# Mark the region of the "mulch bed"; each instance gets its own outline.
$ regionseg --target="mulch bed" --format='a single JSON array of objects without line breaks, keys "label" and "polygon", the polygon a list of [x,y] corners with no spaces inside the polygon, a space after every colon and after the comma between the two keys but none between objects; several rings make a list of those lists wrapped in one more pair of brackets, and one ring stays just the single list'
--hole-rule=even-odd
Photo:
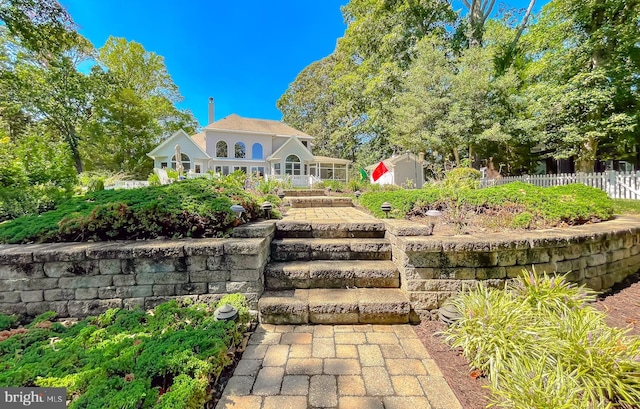
[{"label": "mulch bed", "polygon": [[[435,360],[448,383],[464,409],[484,409],[489,402],[486,397],[490,391],[482,386],[487,384],[487,380],[483,378],[474,379],[471,375],[471,370],[459,351],[450,349],[438,333],[446,327],[443,323],[436,321],[424,321],[414,328],[431,356]],[[629,335],[640,336],[640,272],[629,277],[624,281],[600,296],[595,305],[599,309],[607,313],[607,321],[609,325],[617,327],[630,329]]]}]

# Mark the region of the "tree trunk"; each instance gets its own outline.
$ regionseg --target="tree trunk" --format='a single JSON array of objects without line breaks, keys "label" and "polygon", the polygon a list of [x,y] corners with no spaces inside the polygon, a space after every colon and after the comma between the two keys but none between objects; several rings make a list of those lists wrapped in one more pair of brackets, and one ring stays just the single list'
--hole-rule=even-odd
[{"label": "tree trunk", "polygon": [[460,165],[460,158],[459,153],[456,147],[455,149],[454,147],[453,151],[453,155],[455,160],[456,166],[457,167],[461,166]]},{"label": "tree trunk", "polygon": [[598,146],[598,140],[590,138],[583,143],[583,149],[578,157],[575,162],[576,172],[590,173],[594,172],[595,166],[595,162],[596,154]]},{"label": "tree trunk", "polygon": [[66,139],[70,149],[74,162],[75,167],[78,174],[83,173],[83,165],[80,154],[78,146],[78,137],[76,133],[75,126],[71,126],[69,130],[69,134]]}]

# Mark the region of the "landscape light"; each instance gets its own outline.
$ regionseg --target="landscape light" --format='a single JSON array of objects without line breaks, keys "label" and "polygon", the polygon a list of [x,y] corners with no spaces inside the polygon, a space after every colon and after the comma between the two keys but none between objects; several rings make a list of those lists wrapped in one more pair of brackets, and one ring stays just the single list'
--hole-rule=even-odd
[{"label": "landscape light", "polygon": [[388,217],[389,212],[392,210],[392,206],[389,202],[385,202],[381,205],[381,209],[384,213],[385,211],[385,218],[389,218]]},{"label": "landscape light", "polygon": [[261,207],[265,214],[265,217],[268,221],[270,218],[270,213],[272,209],[272,204],[268,201],[266,201],[262,203]]},{"label": "landscape light", "polygon": [[239,314],[237,309],[229,304],[225,304],[214,311],[214,316],[216,320],[221,321],[235,321],[238,317]]}]

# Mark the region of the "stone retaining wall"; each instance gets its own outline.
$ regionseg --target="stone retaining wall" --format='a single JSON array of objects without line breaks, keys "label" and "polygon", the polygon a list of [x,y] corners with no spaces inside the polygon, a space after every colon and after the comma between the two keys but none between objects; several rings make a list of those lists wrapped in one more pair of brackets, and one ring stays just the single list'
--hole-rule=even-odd
[{"label": "stone retaining wall", "polygon": [[213,303],[225,294],[238,292],[246,294],[251,309],[257,309],[257,302],[263,291],[264,283],[264,269],[270,254],[270,243],[274,233],[274,222],[265,221],[234,229],[234,239],[193,239],[169,241],[152,240],[146,241],[83,243],[66,243],[0,246],[0,313],[34,316],[49,310],[57,311],[60,317],[70,316],[80,318],[101,313],[110,308],[139,306],[149,308],[173,298],[188,298],[195,301]]},{"label": "stone retaining wall", "polygon": [[433,236],[422,236],[429,230],[428,226],[417,225],[406,221],[387,221],[387,237],[391,240],[393,259],[400,272],[402,288],[409,294],[414,312],[422,319],[428,319],[445,300],[459,291],[475,286],[477,282],[496,287],[504,287],[506,281],[519,275],[523,269],[566,274],[569,280],[587,285],[597,291],[607,289],[640,269],[640,220],[628,217],[619,217],[612,221],[562,229],[554,229],[505,234],[487,233],[483,235],[439,236],[437,225]]}]

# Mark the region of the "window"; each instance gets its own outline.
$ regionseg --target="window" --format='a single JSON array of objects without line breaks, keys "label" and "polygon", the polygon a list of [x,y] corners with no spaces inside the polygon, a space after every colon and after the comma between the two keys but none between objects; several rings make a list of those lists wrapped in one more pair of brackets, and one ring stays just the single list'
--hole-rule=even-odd
[{"label": "window", "polygon": [[[181,153],[181,159],[180,161],[182,165],[185,172],[189,170],[191,168],[190,164],[190,160],[189,156],[184,153]],[[177,167],[176,158],[174,154],[171,159],[171,166],[173,169],[177,169]]]},{"label": "window", "polygon": [[228,150],[227,143],[224,141],[218,141],[216,144],[216,157],[219,157],[224,158],[228,157]]},{"label": "window", "polygon": [[311,164],[309,167],[309,171],[311,175],[316,176],[316,166],[315,164]]},{"label": "window", "polygon": [[197,174],[201,173],[201,166],[199,165],[195,165],[195,173],[199,173]]},{"label": "window", "polygon": [[338,164],[334,164],[334,178],[335,180],[346,181],[346,165]]},{"label": "window", "polygon": [[254,159],[263,159],[263,149],[261,144],[259,143],[254,143],[252,146],[252,154],[251,158]]},{"label": "window", "polygon": [[281,164],[279,163],[275,163],[273,166],[274,171],[274,175],[281,175]]},{"label": "window", "polygon": [[239,170],[244,173],[246,174],[247,172],[247,167],[245,166],[234,166],[233,169],[235,171]]},{"label": "window", "polygon": [[215,166],[215,172],[222,175],[226,175],[225,176],[229,174],[229,166]]},{"label": "window", "polygon": [[159,168],[163,169],[168,167],[168,163],[166,162],[161,162],[161,167]]},{"label": "window", "polygon": [[290,175],[300,175],[301,173],[301,166],[299,157],[295,155],[290,155],[286,158],[285,163],[285,174]]},{"label": "window", "polygon": [[255,174],[259,176],[264,176],[265,174],[265,168],[262,166],[257,166],[259,167],[254,166],[252,167],[251,168],[251,173]]},{"label": "window", "polygon": [[307,149],[308,147],[308,141],[302,141],[302,143]]},{"label": "window", "polygon": [[235,144],[235,158],[245,158],[246,156],[246,148],[244,143],[240,142],[239,142]]}]

